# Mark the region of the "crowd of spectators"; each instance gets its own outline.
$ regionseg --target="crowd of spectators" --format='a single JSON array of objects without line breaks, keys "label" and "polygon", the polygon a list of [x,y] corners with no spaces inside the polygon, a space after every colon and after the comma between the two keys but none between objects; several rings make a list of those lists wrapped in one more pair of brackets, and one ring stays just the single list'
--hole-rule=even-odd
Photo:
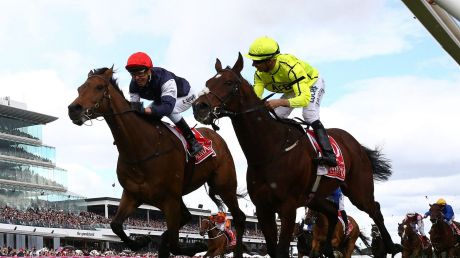
[{"label": "crowd of spectators", "polygon": [[[45,248],[38,250],[34,249],[16,249],[9,247],[4,246],[0,248],[0,257],[4,256],[13,257],[78,257],[88,256],[97,257],[150,257],[154,258],[158,257],[157,252],[132,252],[128,250],[121,251],[109,250],[82,250],[70,248],[59,248],[54,250],[52,249]],[[198,258],[203,256],[198,254],[192,258]],[[181,256],[173,256],[176,258],[180,258]],[[185,257],[190,258],[189,256],[183,256]]]},{"label": "crowd of spectators", "polygon": [[23,144],[13,143],[9,144],[8,146],[4,145],[0,145],[0,153],[1,155],[12,156],[20,158],[33,160],[38,161],[46,162],[48,163],[52,163],[52,160],[49,159],[26,150],[23,146],[27,146]]},{"label": "crowd of spectators", "polygon": [[[93,230],[97,228],[110,228],[111,219],[91,212],[82,211],[77,214],[63,211],[62,210],[44,209],[36,209],[30,208],[23,211],[11,207],[5,206],[0,208],[0,223],[42,227]],[[166,231],[166,222],[160,219],[150,220],[149,221],[136,218],[129,218],[124,223],[125,228],[149,230],[153,230]],[[199,225],[195,224],[188,224],[181,228],[181,232],[186,233],[197,233],[199,230]],[[246,229],[245,236],[256,238],[263,238],[262,232],[250,229]]]},{"label": "crowd of spectators", "polygon": [[24,137],[36,140],[40,140],[40,139],[32,134],[27,132],[28,127],[22,127],[21,130],[17,128],[9,128],[8,124],[12,122],[12,120],[7,118],[0,118],[0,123],[1,121],[4,126],[0,126],[0,133],[8,134],[17,136]]}]

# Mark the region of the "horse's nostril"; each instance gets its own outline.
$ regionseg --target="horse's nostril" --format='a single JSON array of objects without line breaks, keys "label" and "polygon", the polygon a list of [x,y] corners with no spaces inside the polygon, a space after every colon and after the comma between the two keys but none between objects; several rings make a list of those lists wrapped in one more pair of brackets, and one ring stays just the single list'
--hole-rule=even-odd
[{"label": "horse's nostril", "polygon": [[68,106],[68,112],[69,116],[73,117],[78,116],[79,116],[83,109],[81,105],[79,104],[72,104]]}]

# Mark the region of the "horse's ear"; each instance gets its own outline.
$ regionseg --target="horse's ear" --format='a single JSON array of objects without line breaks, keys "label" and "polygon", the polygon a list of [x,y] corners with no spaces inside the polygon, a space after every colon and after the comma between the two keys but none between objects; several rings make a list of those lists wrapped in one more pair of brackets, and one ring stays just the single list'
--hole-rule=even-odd
[{"label": "horse's ear", "polygon": [[232,69],[232,70],[238,74],[242,71],[244,63],[243,65],[243,58],[240,52],[239,53],[238,58]]},{"label": "horse's ear", "polygon": [[109,69],[108,69],[104,72],[104,76],[106,76],[108,78],[112,78],[113,72],[113,66]]},{"label": "horse's ear", "polygon": [[217,72],[220,72],[222,70],[222,66],[221,62],[217,57],[216,59],[215,68]]},{"label": "horse's ear", "polygon": [[88,78],[89,77],[93,75],[94,75],[94,71],[92,70],[90,70],[88,74]]}]

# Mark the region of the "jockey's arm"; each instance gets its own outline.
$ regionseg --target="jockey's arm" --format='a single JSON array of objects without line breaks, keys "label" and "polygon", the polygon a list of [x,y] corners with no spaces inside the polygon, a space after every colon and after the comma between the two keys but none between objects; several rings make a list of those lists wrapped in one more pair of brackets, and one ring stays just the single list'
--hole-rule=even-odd
[{"label": "jockey's arm", "polygon": [[288,99],[289,103],[289,106],[294,108],[301,107],[306,107],[310,102],[311,98],[311,94],[310,89],[312,85],[316,80],[310,80],[305,70],[298,64],[292,68],[289,74],[289,78],[292,82],[303,76],[305,78],[292,85],[292,89],[295,95],[295,97]]},{"label": "jockey's arm", "polygon": [[146,112],[147,114],[151,114],[155,116],[160,117],[166,116],[171,114],[174,109],[177,97],[177,87],[176,83],[174,79],[171,79],[167,81],[161,86],[161,103],[156,103],[150,108],[146,108]]},{"label": "jockey's arm", "polygon": [[265,86],[262,80],[256,72],[254,75],[254,91],[259,98],[262,98],[263,93],[265,89]]}]

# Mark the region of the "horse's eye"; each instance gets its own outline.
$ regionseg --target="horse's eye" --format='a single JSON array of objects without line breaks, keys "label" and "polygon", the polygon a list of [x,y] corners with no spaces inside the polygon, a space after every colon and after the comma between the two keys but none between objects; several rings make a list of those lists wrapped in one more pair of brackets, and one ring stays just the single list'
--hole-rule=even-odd
[{"label": "horse's eye", "polygon": [[226,81],[225,84],[228,85],[233,85],[234,84],[233,81]]},{"label": "horse's eye", "polygon": [[102,85],[97,85],[96,88],[98,90],[103,90],[104,88],[104,86]]}]

